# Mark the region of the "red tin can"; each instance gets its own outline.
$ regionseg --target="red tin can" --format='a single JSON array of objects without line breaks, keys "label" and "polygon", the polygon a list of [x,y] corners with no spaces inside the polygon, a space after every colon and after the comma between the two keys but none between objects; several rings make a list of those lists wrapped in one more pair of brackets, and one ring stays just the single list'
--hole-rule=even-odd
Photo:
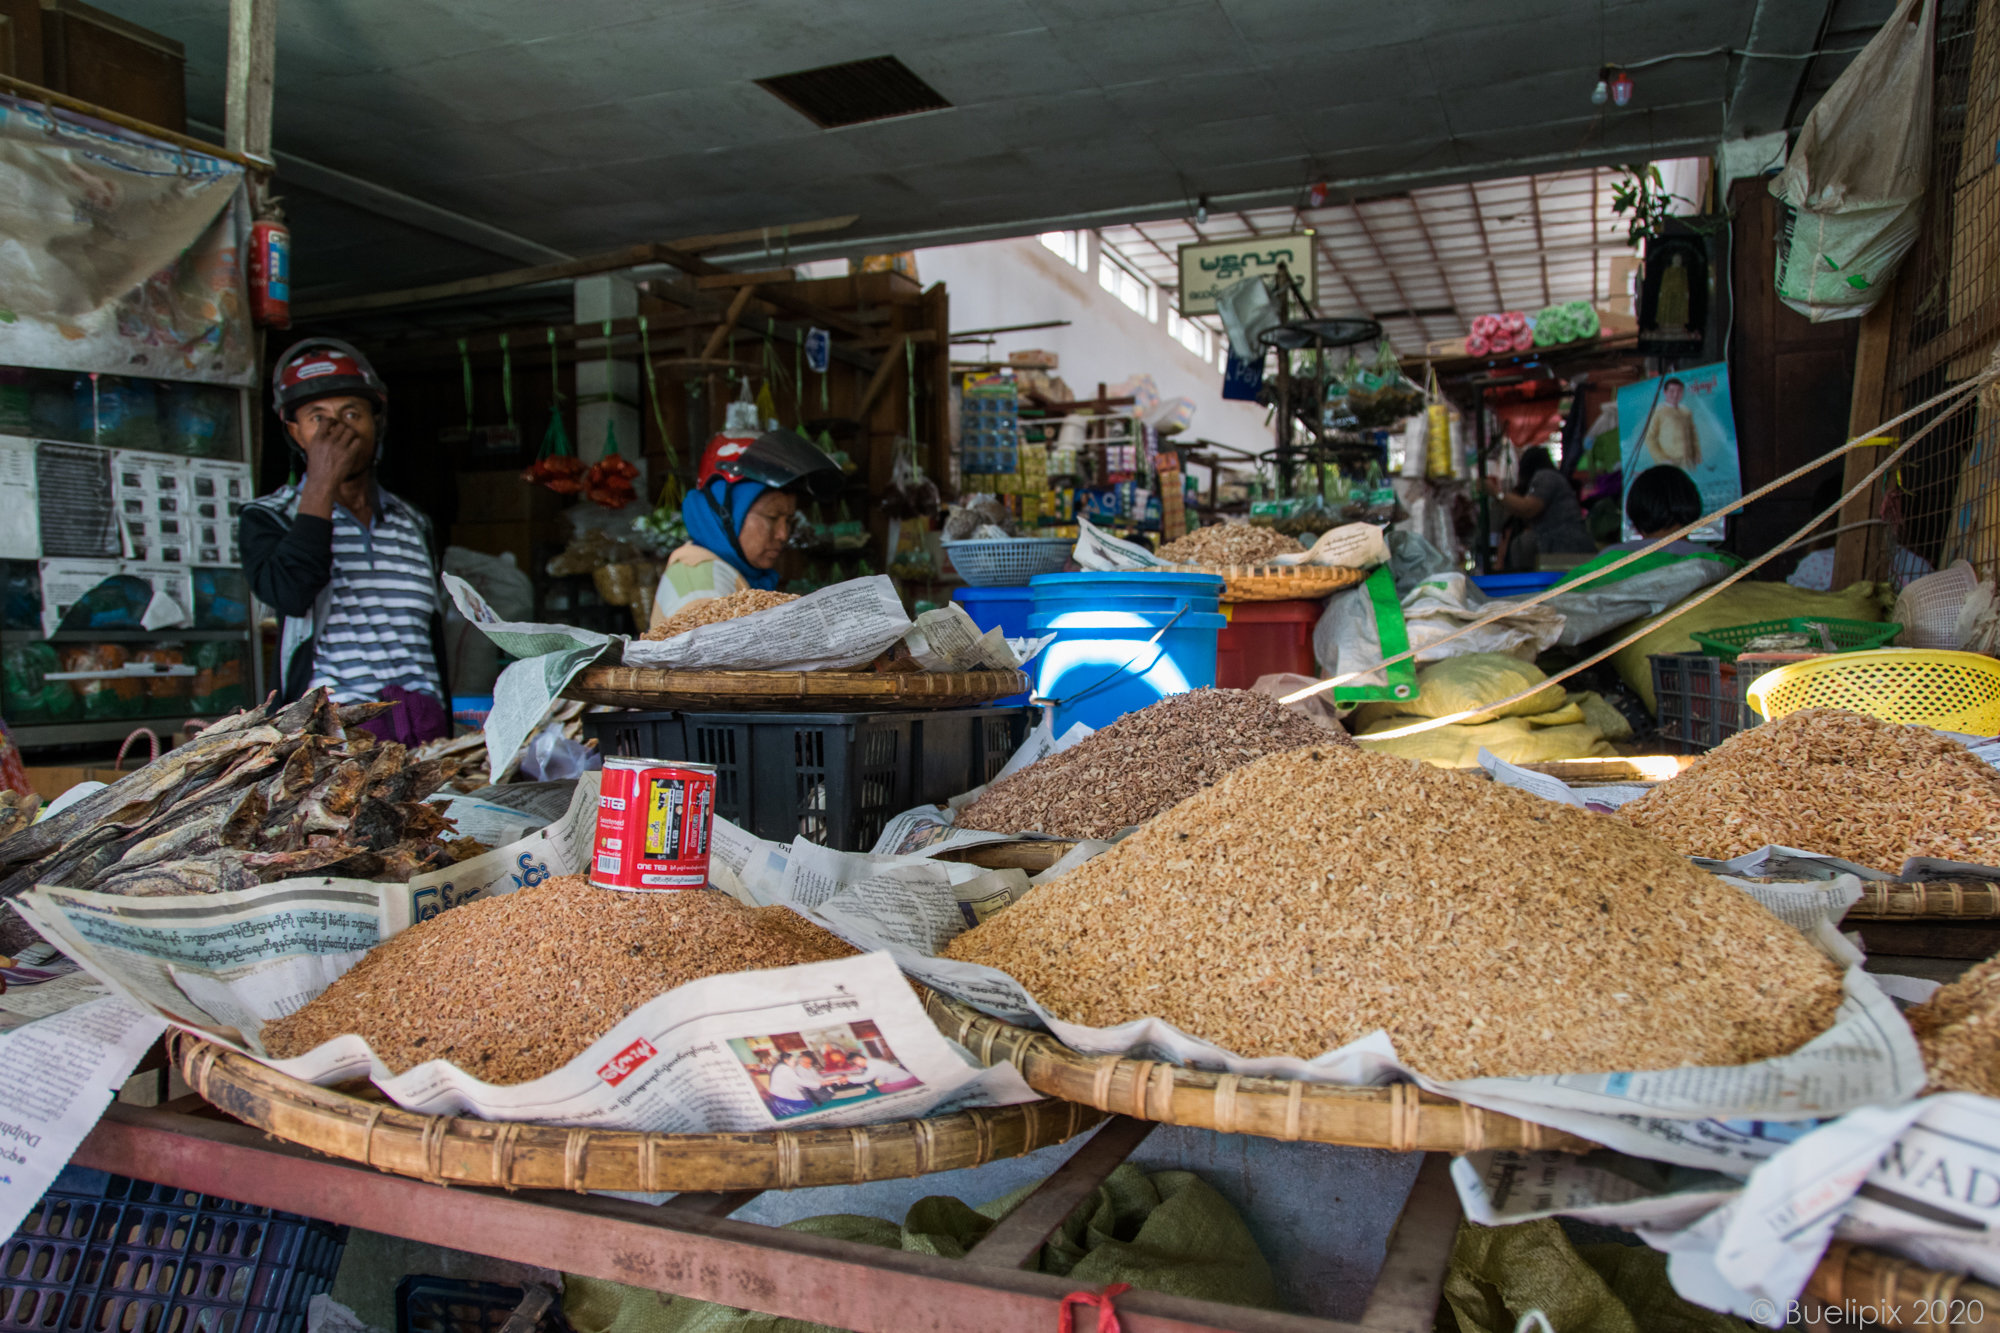
[{"label": "red tin can", "polygon": [[651,759],[612,757],[604,759],[595,844],[590,882],[600,888],[633,892],[657,892],[701,889],[707,885],[712,814],[716,777],[712,765]]}]

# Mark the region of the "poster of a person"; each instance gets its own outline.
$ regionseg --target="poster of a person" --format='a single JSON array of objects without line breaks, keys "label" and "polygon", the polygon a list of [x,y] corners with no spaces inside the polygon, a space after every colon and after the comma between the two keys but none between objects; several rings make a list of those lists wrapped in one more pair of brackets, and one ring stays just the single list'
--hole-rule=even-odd
[{"label": "poster of a person", "polygon": [[[1627,493],[1638,476],[1653,467],[1675,467],[1688,474],[1699,490],[1704,513],[1714,511],[1743,494],[1727,364],[1717,362],[1620,387],[1616,396],[1622,454],[1623,486]],[[1696,540],[1720,541],[1724,535],[1720,521],[1692,534]],[[1627,519],[1625,537],[1638,537]]]}]

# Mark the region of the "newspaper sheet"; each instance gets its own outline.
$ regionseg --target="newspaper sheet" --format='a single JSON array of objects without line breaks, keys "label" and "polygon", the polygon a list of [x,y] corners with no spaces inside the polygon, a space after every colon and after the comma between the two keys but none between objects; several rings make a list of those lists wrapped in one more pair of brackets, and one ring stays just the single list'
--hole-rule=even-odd
[{"label": "newspaper sheet", "polygon": [[52,1183],[167,1024],[154,1014],[112,996],[101,996],[0,1033],[0,1235],[12,1235]]},{"label": "newspaper sheet", "polygon": [[1787,921],[1844,970],[1844,999],[1829,1030],[1789,1055],[1745,1066],[1447,1081],[1430,1079],[1400,1063],[1387,1033],[1378,1031],[1314,1058],[1242,1057],[1151,1017],[1099,1029],[1064,1021],[1042,1006],[1024,987],[1001,971],[935,956],[962,925],[958,886],[894,866],[911,858],[858,857],[833,868],[822,848],[807,854],[795,843],[780,898],[860,948],[889,950],[906,972],[926,984],[1009,1022],[1046,1028],[1071,1047],[1251,1075],[1345,1084],[1377,1084],[1404,1079],[1472,1104],[1560,1128],[1634,1155],[1705,1169],[1744,1171],[1770,1152],[1723,1121],[1803,1121],[1835,1116],[1859,1106],[1905,1102],[1923,1086],[1924,1074],[1915,1041],[1894,1003],[1860,967],[1860,953],[1830,924],[1861,892],[1853,879],[1822,885],[1732,883]]},{"label": "newspaper sheet", "polygon": [[491,777],[497,783],[561,693],[584,668],[602,662],[649,669],[685,670],[730,669],[810,670],[864,666],[912,628],[888,577],[879,575],[829,586],[785,605],[734,620],[705,625],[662,642],[613,637],[565,625],[503,621],[468,582],[447,572],[443,582],[461,615],[516,661],[504,668],[495,685],[494,704],[485,725]]},{"label": "newspaper sheet", "polygon": [[1079,514],[1077,518],[1079,536],[1072,555],[1079,567],[1085,570],[1104,571],[1137,570],[1167,568],[1167,564],[1146,547],[1116,538],[1103,531]]},{"label": "newspaper sheet", "polygon": [[1011,641],[998,627],[982,632],[960,605],[952,603],[918,614],[912,628],[902,637],[914,660],[927,671],[1017,670],[1021,668],[1055,638],[1054,634]]},{"label": "newspaper sheet", "polygon": [[[1777,1327],[1785,1324],[1828,1242],[1837,1238],[1884,1249],[1936,1269],[2000,1282],[2000,1101],[1962,1093],[1945,1093],[1891,1107],[1863,1107],[1818,1125],[1744,1125],[1764,1143],[1765,1157],[1746,1177],[1691,1171],[1602,1152],[1579,1157],[1556,1153],[1490,1152],[1472,1154],[1453,1163],[1454,1178],[1470,1219],[1488,1226],[1559,1215],[1636,1229],[1651,1245],[1670,1254],[1669,1274],[1678,1293],[1690,1300]],[[1976,1317],[1932,1321],[1908,1310],[1874,1321],[1893,1326],[1935,1322],[1976,1323]]]},{"label": "newspaper sheet", "polygon": [[[118,995],[160,1018],[199,1031],[301,1079],[322,1084],[369,1076],[397,1104],[419,1112],[672,1132],[764,1130],[775,1126],[860,1124],[927,1114],[941,1107],[1012,1104],[1036,1096],[1011,1068],[980,1070],[938,1033],[890,958],[880,954],[695,981],[642,1005],[560,1070],[523,1085],[495,1086],[444,1060],[393,1073],[358,1036],[343,1036],[295,1059],[268,1059],[258,1037],[265,1022],[297,1010],[359,961],[372,946],[438,911],[539,883],[587,865],[589,820],[596,810],[596,773],[580,781],[569,817],[547,830],[453,868],[454,883],[389,884],[324,878],[286,881],[240,892],[184,898],[132,898],[41,886],[24,896],[19,907],[41,932]],[[818,1069],[788,1061],[797,1050],[814,1052]]]}]

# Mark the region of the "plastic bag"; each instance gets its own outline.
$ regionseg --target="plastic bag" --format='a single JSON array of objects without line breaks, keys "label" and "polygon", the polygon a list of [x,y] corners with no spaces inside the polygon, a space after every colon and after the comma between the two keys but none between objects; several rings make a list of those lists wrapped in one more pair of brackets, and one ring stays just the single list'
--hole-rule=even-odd
[{"label": "plastic bag", "polygon": [[574,780],[584,772],[602,768],[602,758],[583,742],[564,736],[558,728],[547,727],[536,734],[523,749],[519,768],[523,777],[530,781]]},{"label": "plastic bag", "polygon": [[[1354,720],[1365,728],[1389,717],[1437,718],[1480,709],[1544,682],[1547,675],[1531,662],[1492,653],[1471,653],[1424,666],[1417,673],[1419,696],[1409,700],[1364,704],[1356,712]],[[1491,712],[1477,714],[1466,722],[1484,722],[1503,717],[1525,717],[1564,709],[1566,694],[1560,684],[1550,684],[1523,699]],[[1563,718],[1559,721],[1582,721],[1580,712],[1573,718]]]},{"label": "plastic bag", "polygon": [[1807,116],[1789,161],[1767,188],[1786,207],[1775,259],[1775,284],[1781,301],[1816,322],[1858,317],[1873,307],[1916,236],[1926,183],[1932,124],[1932,68],[1935,6],[1927,0],[1900,0],[1894,13]]}]

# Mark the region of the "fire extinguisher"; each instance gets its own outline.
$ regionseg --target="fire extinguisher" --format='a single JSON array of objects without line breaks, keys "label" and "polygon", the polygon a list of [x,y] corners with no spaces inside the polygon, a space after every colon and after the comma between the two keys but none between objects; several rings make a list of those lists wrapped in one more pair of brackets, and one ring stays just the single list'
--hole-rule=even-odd
[{"label": "fire extinguisher", "polygon": [[259,326],[279,329],[290,328],[289,294],[290,242],[289,231],[282,222],[261,219],[253,225],[250,238],[249,295],[252,318]]}]

